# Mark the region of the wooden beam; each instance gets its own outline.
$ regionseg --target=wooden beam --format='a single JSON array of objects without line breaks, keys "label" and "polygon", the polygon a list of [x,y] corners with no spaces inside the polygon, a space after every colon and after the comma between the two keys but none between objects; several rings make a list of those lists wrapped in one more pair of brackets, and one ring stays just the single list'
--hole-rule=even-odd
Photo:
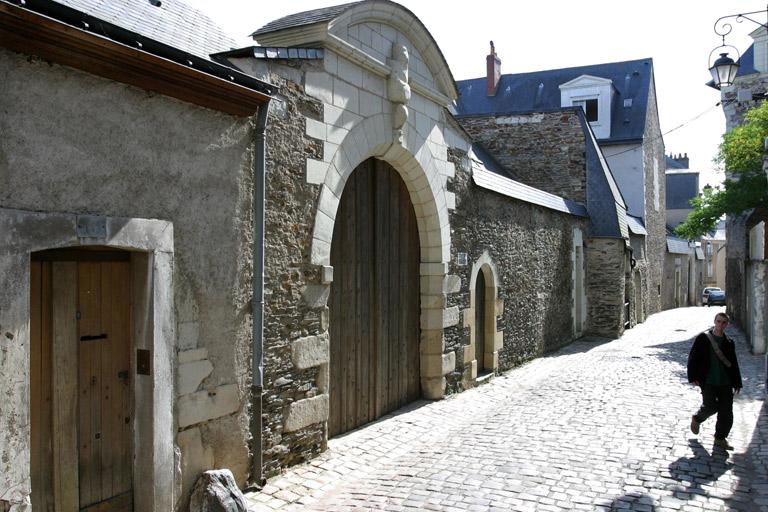
[{"label": "wooden beam", "polygon": [[50,61],[69,66],[103,77],[176,98],[180,100],[240,117],[249,117],[270,99],[268,95],[195,69],[77,28],[11,4],[0,2],[0,45],[20,53],[37,56]]}]

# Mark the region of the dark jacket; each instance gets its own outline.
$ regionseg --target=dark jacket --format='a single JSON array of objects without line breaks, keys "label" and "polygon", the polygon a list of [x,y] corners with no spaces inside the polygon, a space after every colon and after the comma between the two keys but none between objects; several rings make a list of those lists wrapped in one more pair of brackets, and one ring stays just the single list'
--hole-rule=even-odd
[{"label": "dark jacket", "polygon": [[[705,383],[709,368],[711,344],[708,337],[705,333],[701,333],[696,338],[694,342],[689,355],[687,371],[689,382],[697,381],[701,384]],[[730,376],[733,388],[738,389],[742,389],[742,380],[736,355],[734,342],[726,336],[726,341],[724,349],[722,351],[725,356],[731,363],[731,367],[727,369]]]}]

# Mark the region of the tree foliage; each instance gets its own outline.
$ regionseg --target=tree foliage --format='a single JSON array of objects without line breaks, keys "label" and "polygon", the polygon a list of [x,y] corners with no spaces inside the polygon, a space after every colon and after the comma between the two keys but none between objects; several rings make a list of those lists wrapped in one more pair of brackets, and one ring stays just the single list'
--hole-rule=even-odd
[{"label": "tree foliage", "polygon": [[687,239],[694,239],[714,230],[718,220],[725,214],[737,215],[751,209],[768,206],[768,181],[763,170],[764,141],[768,134],[768,102],[764,102],[759,106],[752,109],[745,115],[745,123],[724,134],[715,162],[729,172],[722,186],[704,190],[702,196],[690,200],[693,208],[686,221],[677,227],[675,231],[680,236]]}]

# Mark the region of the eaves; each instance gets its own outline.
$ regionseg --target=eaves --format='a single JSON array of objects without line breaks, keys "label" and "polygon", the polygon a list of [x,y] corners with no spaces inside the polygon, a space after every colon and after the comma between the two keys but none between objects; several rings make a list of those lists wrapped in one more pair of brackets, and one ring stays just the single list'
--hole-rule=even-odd
[{"label": "eaves", "polygon": [[[172,47],[94,18],[73,9],[48,1],[27,1],[23,7],[4,0],[0,0],[0,46],[23,54],[32,55],[60,64],[67,65],[106,78],[156,92],[187,102],[233,115],[247,117],[252,115],[269,100],[274,92],[273,86],[220,64],[188,54]],[[100,34],[88,31],[91,24],[99,26]],[[80,20],[80,26],[75,24],[75,20]]]}]

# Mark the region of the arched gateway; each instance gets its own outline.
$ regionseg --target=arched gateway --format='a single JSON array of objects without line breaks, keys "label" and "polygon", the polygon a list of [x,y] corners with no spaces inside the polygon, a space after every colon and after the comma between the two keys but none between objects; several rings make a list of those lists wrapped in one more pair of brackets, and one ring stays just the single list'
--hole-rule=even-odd
[{"label": "arched gateway", "polygon": [[334,279],[330,295],[330,400],[329,435],[339,434],[376,419],[420,397],[419,344],[419,240],[416,216],[405,184],[397,172],[386,162],[371,158],[359,165],[348,179],[339,205],[331,249],[331,263],[334,268]]}]

